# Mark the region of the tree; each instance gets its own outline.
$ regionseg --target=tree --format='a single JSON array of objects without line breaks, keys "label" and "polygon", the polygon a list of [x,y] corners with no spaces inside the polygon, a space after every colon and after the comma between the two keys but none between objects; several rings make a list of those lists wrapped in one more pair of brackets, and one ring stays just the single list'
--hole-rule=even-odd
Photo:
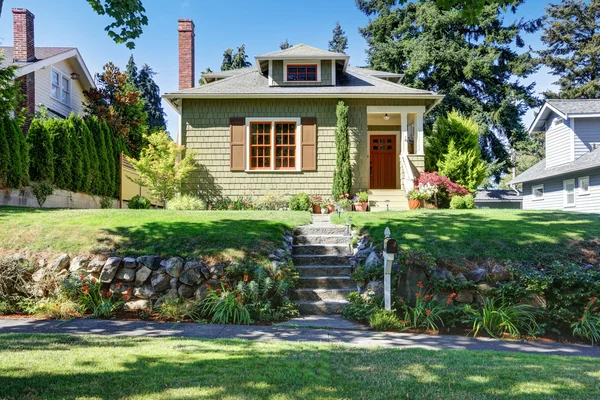
[{"label": "tree", "polygon": [[148,136],[148,146],[142,150],[139,160],[127,157],[128,161],[132,164],[141,177],[132,181],[142,186],[146,186],[152,196],[166,207],[167,201],[173,198],[176,193],[180,193],[183,185],[196,166],[192,152],[185,152],[185,147],[174,143],[165,132],[155,132]]},{"label": "tree", "polygon": [[[85,193],[93,193],[92,188],[93,182],[94,170],[97,169],[97,158],[96,151],[93,145],[90,131],[82,118],[78,116],[73,119],[75,130],[75,136],[80,145],[83,177],[80,190]],[[95,155],[95,165],[92,160]]]},{"label": "tree", "polygon": [[115,156],[115,145],[114,143],[115,139],[114,135],[110,131],[110,129],[106,123],[102,122],[101,126],[102,134],[104,138],[105,148],[106,148],[107,162],[106,189],[104,193],[105,196],[114,197],[116,190],[116,178],[117,168]]},{"label": "tree", "polygon": [[85,120],[79,118],[79,129],[81,133],[83,145],[85,145],[87,149],[88,161],[88,168],[89,185],[86,190],[87,193],[94,194],[98,194],[100,193],[97,188],[97,182],[99,174],[99,167],[98,150],[95,145],[94,139],[90,130]]},{"label": "tree", "polygon": [[559,77],[555,84],[559,86],[559,94],[549,91],[544,94],[548,98],[559,98],[574,99],[578,98],[595,99],[600,99],[600,0],[591,0],[586,2],[577,0],[564,0],[560,3],[551,4],[546,9],[546,18],[541,39],[547,48],[538,52],[541,57],[540,61],[551,69],[553,74]]},{"label": "tree", "polygon": [[345,33],[342,29],[339,22],[336,22],[336,26],[333,30],[333,37],[331,41],[329,41],[329,51],[340,53],[344,53],[348,47],[348,39]]},{"label": "tree", "polygon": [[519,4],[519,0],[437,0],[437,4],[443,9],[447,10],[453,8],[459,9],[462,13],[470,22],[475,23],[478,21],[479,16],[484,10],[486,6],[493,5],[502,7],[507,6],[511,6],[515,7]]},{"label": "tree", "polygon": [[10,176],[11,170],[11,165],[13,161],[11,155],[9,143],[7,137],[7,130],[5,124],[0,119],[0,188],[10,187],[12,180]]},{"label": "tree", "polygon": [[90,130],[91,136],[93,139],[98,161],[98,170],[94,175],[92,192],[97,195],[106,196],[110,189],[110,182],[109,177],[110,175],[108,162],[109,163],[105,140],[104,132],[101,124],[96,116],[92,116],[86,119],[86,124]]},{"label": "tree", "polygon": [[[545,158],[545,132],[541,131],[539,132],[533,132],[524,140],[515,144],[513,159],[510,166],[515,168],[515,172],[517,176],[541,161]],[[510,187],[508,183],[512,178],[512,174],[505,174],[500,182],[499,186],[503,188],[508,188]]]},{"label": "tree", "polygon": [[106,121],[113,133],[124,140],[129,154],[136,157],[139,153],[144,143],[144,135],[147,130],[146,120],[147,116],[144,110],[144,103],[141,97],[141,93],[128,81],[127,74],[123,73],[112,63],[107,63],[103,69],[103,74],[96,74],[97,87],[84,92],[86,100],[84,104],[86,111],[92,115],[96,115],[101,121]]},{"label": "tree", "polygon": [[293,46],[289,43],[287,38],[286,37],[285,41],[281,42],[280,45],[280,49],[283,50],[287,49]]},{"label": "tree", "polygon": [[165,130],[166,128],[165,112],[162,106],[160,90],[159,87],[153,78],[156,74],[146,63],[139,72],[137,88],[141,92],[141,97],[144,102],[144,111],[147,115],[147,125],[150,130]]},{"label": "tree", "polygon": [[448,150],[443,160],[439,161],[438,166],[440,175],[445,176],[464,187],[471,192],[475,192],[486,177],[487,171],[486,164],[481,159],[481,155],[478,148],[469,149],[468,151],[459,151],[453,140],[449,144]]},{"label": "tree", "polygon": [[19,154],[20,166],[20,177],[19,186],[24,186],[28,185],[29,181],[29,152],[25,137],[16,119],[5,119],[9,123],[12,130],[12,135],[16,143],[15,150]]},{"label": "tree", "polygon": [[54,179],[54,156],[52,139],[45,123],[41,120],[36,118],[32,122],[29,129],[26,140],[29,151],[29,176],[32,181],[37,182],[53,183]]},{"label": "tree", "polygon": [[67,120],[62,123],[67,133],[72,160],[70,173],[71,175],[71,183],[69,189],[74,192],[82,192],[85,184],[83,153],[80,139],[77,132],[76,121],[77,117],[72,112]]},{"label": "tree", "polygon": [[138,81],[138,70],[136,65],[134,59],[133,55],[130,55],[130,57],[126,66],[126,69],[125,73],[127,74],[128,80],[128,81],[132,86],[137,87]]},{"label": "tree", "polygon": [[[7,116],[0,121],[0,139],[1,141],[3,136],[6,141],[8,153],[4,156],[7,158],[3,161],[0,161],[0,175],[2,175],[3,168],[6,168],[6,186],[10,188],[17,188],[21,186],[22,168],[20,145],[18,135],[23,135],[14,129],[10,118]],[[3,165],[5,161],[8,165],[7,166]],[[0,157],[4,157],[1,153]]]},{"label": "tree", "polygon": [[230,47],[224,52],[223,57],[223,59],[221,67],[221,71],[227,71],[233,69],[233,51]]},{"label": "tree", "polygon": [[[9,66],[0,68],[0,93],[3,93],[0,97],[0,116],[10,115],[11,112],[17,111],[19,101],[20,93],[19,87],[15,78],[17,67],[10,64]],[[4,57],[4,52],[0,48],[0,65],[3,65]]]},{"label": "tree", "polygon": [[350,193],[352,186],[352,172],[350,160],[350,146],[348,128],[348,115],[349,107],[340,100],[336,107],[337,124],[335,132],[336,158],[336,164],[334,172],[332,193],[336,199],[345,194]]},{"label": "tree", "polygon": [[54,185],[61,189],[68,190],[71,188],[72,180],[72,151],[70,143],[70,137],[66,128],[66,121],[55,118],[52,118],[45,121],[45,125],[51,138],[52,138],[54,174]]},{"label": "tree", "polygon": [[[360,32],[368,43],[368,58],[370,66],[376,69],[405,74],[403,83],[414,88],[430,90],[446,95],[444,99],[429,115],[427,124],[454,109],[477,120],[480,126],[482,153],[487,161],[507,162],[509,155],[507,148],[527,136],[521,118],[529,108],[537,105],[537,100],[534,96],[533,85],[524,85],[519,81],[535,72],[537,68],[528,52],[518,53],[514,48],[521,48],[525,45],[520,35],[524,32],[533,32],[539,28],[541,21],[520,21],[507,25],[503,23],[503,8],[496,5],[488,5],[483,8],[477,24],[472,24],[459,8],[441,9],[434,0],[423,0],[397,6],[398,0],[360,0],[356,3],[364,13],[373,18]],[[520,0],[515,5],[522,4]]]},{"label": "tree", "polygon": [[134,40],[141,36],[143,29],[142,27],[148,25],[148,19],[145,13],[146,12],[142,4],[141,0],[87,0],[97,14],[102,15],[108,15],[114,21],[105,28],[109,37],[113,39],[117,44],[125,43],[129,49],[134,49],[135,45]]},{"label": "tree", "polygon": [[245,46],[243,43],[238,49],[237,53],[233,56],[232,63],[232,68],[230,69],[238,69],[250,67],[252,64],[248,61],[248,57],[246,54],[245,50]]}]

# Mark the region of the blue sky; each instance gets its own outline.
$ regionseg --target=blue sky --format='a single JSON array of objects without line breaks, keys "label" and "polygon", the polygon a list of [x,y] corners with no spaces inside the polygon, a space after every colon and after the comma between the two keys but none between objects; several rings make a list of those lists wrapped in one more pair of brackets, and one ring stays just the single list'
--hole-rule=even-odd
[{"label": "blue sky", "polygon": [[[177,89],[178,82],[177,47],[177,18],[192,18],[196,26],[196,79],[207,66],[214,71],[219,71],[224,50],[245,44],[250,60],[254,63],[253,56],[278,49],[280,42],[287,38],[291,44],[304,43],[325,49],[337,20],[350,38],[348,53],[351,57],[351,64],[358,66],[365,65],[366,43],[357,30],[368,22],[368,18],[357,9],[353,0],[332,0],[320,1],[317,8],[310,3],[296,2],[292,13],[288,3],[275,0],[260,0],[253,2],[242,0],[213,1],[205,0],[142,0],[150,22],[141,38],[136,41],[136,50],[130,51],[123,45],[116,45],[104,32],[104,28],[111,20],[95,14],[85,0],[5,0],[0,25],[0,42],[4,45],[13,45],[11,7],[25,7],[35,14],[36,46],[66,46],[78,48],[92,74],[100,71],[105,63],[111,61],[123,69],[132,53],[138,66],[148,63],[158,74],[155,78],[163,93]],[[546,1],[538,0],[527,0],[516,15],[510,14],[505,17],[507,22],[521,18],[536,18],[543,14]],[[538,92],[546,91],[555,79],[545,70],[541,70],[526,83],[534,81]],[[168,128],[174,137],[177,133],[177,114],[163,101],[168,120]],[[525,36],[527,45],[538,50],[541,46],[538,33]],[[533,118],[533,111],[530,111],[524,121],[527,127]]]}]

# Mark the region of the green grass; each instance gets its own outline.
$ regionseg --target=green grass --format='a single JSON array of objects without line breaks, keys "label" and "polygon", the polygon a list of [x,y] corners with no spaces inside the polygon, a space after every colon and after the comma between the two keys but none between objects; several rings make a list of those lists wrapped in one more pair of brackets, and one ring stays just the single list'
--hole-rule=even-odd
[{"label": "green grass", "polygon": [[84,253],[108,253],[122,255],[175,255],[186,257],[201,255],[232,257],[263,256],[275,246],[281,246],[281,236],[284,231],[310,222],[309,213],[268,211],[187,211],[151,210],[45,210],[21,208],[0,207],[0,249],[16,251]]},{"label": "green grass", "polygon": [[193,399],[341,399],[501,399],[511,397],[522,399],[600,399],[600,360],[587,358],[487,352],[370,349],[311,343],[255,342],[236,340],[153,339],[149,338],[113,338],[94,336],[38,335],[0,335],[0,398],[5,399]]},{"label": "green grass", "polygon": [[465,259],[475,261],[490,259],[501,261],[538,262],[566,261],[598,263],[600,247],[600,215],[547,211],[531,211],[478,209],[476,210],[420,210],[400,212],[350,213],[343,215],[340,221],[335,215],[331,219],[337,223],[346,223],[346,217],[351,217],[353,224],[366,232],[380,244],[384,237],[384,229],[389,226],[392,236],[402,248],[422,249],[429,252],[436,258],[457,261]]}]

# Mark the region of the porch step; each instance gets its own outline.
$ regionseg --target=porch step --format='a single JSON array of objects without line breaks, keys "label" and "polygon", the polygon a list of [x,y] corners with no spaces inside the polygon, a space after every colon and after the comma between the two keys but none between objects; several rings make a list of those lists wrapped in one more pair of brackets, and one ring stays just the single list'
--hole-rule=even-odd
[{"label": "porch step", "polygon": [[296,302],[296,304],[300,313],[306,315],[320,315],[339,314],[342,309],[350,303],[346,300],[340,300],[338,301],[300,301]]},{"label": "porch step", "polygon": [[347,288],[345,289],[327,289],[302,288],[300,289],[294,289],[291,293],[291,299],[298,301],[345,301],[348,295],[356,290]]},{"label": "porch step", "polygon": [[351,255],[349,245],[342,245],[320,244],[310,244],[308,245],[293,245],[293,250],[292,254],[297,255],[340,255],[349,256]]},{"label": "porch step", "polygon": [[349,264],[348,256],[334,255],[317,255],[303,254],[301,255],[292,255],[294,265],[298,266],[321,265],[340,265],[344,266]]},{"label": "porch step", "polygon": [[319,244],[342,245],[348,245],[352,238],[351,236],[343,235],[298,235],[294,237],[294,245],[314,245]]},{"label": "porch step", "polygon": [[306,236],[311,235],[347,235],[347,228],[341,225],[321,224],[314,224],[312,225],[302,226],[295,229],[294,234]]},{"label": "porch step", "polygon": [[301,276],[298,282],[298,288],[323,289],[349,289],[356,288],[355,282],[348,276]]},{"label": "porch step", "polygon": [[310,265],[308,266],[296,266],[297,271],[301,277],[308,276],[318,277],[322,276],[325,277],[329,276],[333,277],[344,276],[350,276],[352,272],[352,269],[350,265],[344,266],[318,265]]}]

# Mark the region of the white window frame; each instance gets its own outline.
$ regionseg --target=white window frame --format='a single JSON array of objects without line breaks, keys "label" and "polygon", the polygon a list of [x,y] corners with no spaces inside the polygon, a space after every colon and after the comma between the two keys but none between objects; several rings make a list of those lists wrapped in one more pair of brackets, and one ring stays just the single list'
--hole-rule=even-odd
[{"label": "white window frame", "polygon": [[[586,196],[590,194],[589,187],[590,180],[588,175],[583,177],[579,177],[578,180],[578,184],[577,191],[579,196]],[[582,181],[587,181],[587,190],[583,191],[582,188]]]},{"label": "white window frame", "polygon": [[[564,207],[566,208],[575,207],[576,203],[576,197],[575,192],[576,194],[575,185],[575,178],[571,179],[563,180],[563,193]],[[567,186],[568,184],[572,184],[573,188],[573,203],[568,203],[568,196],[569,194],[567,190]]]},{"label": "white window frame", "polygon": [[[283,65],[283,70],[284,82],[297,83],[321,83],[321,74],[322,64],[320,60],[284,60]],[[298,64],[317,64],[317,81],[288,81],[287,75],[288,65],[291,64],[291,65]]]},{"label": "white window frame", "polygon": [[[246,163],[245,172],[258,173],[296,173],[301,171],[302,149],[302,131],[301,118],[248,117],[245,119],[246,133]],[[274,124],[278,122],[294,122],[296,125],[296,168],[294,169],[281,170],[275,169],[275,129]],[[251,146],[251,135],[250,124],[253,122],[271,122],[271,136],[271,164],[270,169],[261,169],[259,170],[250,168]]]},{"label": "white window frame", "polygon": [[[539,201],[544,199],[545,192],[543,183],[539,185],[532,185],[531,189],[532,191],[532,197],[533,201]],[[538,197],[537,198],[535,194],[537,189],[541,189],[542,191],[542,196]]]},{"label": "white window frame", "polygon": [[[51,68],[51,83],[50,94],[51,98],[71,108],[72,82],[70,76],[54,68]],[[56,86],[52,83],[52,77],[55,72],[59,76],[58,88],[58,98],[54,96],[53,97],[52,88]],[[63,80],[67,80],[68,90],[64,92],[66,92],[68,96],[66,102],[62,100],[62,94],[64,90],[63,85]]]}]

